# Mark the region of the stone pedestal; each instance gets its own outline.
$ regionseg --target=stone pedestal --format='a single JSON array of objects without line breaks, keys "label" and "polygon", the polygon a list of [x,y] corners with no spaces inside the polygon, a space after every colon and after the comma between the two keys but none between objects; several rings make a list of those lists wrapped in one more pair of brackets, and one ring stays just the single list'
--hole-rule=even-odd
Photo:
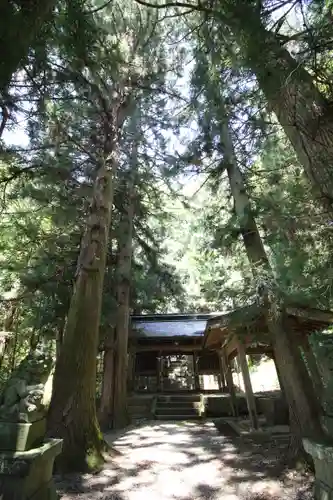
[{"label": "stone pedestal", "polygon": [[31,423],[11,422],[6,422],[0,421],[0,443],[1,451],[5,452],[8,451],[26,451],[39,446],[42,445],[46,430],[46,418],[41,419]]},{"label": "stone pedestal", "polygon": [[315,469],[315,489],[314,496],[315,500],[333,500],[333,447],[324,443],[316,442],[306,438],[307,439],[303,439],[303,445],[306,452],[313,457]]},{"label": "stone pedestal", "polygon": [[1,500],[55,500],[57,497],[52,478],[54,459],[61,453],[62,445],[62,440],[56,439],[48,439],[41,446],[27,451],[13,452],[0,452],[0,496]]}]

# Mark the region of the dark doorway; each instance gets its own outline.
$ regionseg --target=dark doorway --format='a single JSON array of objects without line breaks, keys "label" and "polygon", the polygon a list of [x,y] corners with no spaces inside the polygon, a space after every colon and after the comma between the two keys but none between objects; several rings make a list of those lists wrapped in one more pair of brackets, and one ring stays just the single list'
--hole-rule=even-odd
[{"label": "dark doorway", "polygon": [[193,354],[171,354],[161,356],[161,389],[163,392],[170,391],[190,391],[195,389],[194,363]]}]

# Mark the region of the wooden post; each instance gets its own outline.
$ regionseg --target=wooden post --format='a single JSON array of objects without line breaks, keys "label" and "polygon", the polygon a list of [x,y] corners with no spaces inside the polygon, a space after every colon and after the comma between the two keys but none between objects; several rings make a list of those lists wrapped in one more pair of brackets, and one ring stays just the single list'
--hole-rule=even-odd
[{"label": "wooden post", "polygon": [[321,396],[324,388],[321,376],[319,370],[317,362],[308,338],[307,336],[302,336],[301,341],[301,347],[304,353],[306,359],[306,363],[309,370],[311,379],[313,383],[314,388],[319,400],[321,400]]},{"label": "wooden post", "polygon": [[161,351],[158,352],[157,365],[157,390],[158,392],[162,392],[162,385],[161,368],[161,360],[162,362],[161,355]]},{"label": "wooden post", "polygon": [[254,429],[258,429],[258,418],[257,416],[255,398],[253,392],[252,387],[249,370],[246,357],[246,352],[244,346],[241,341],[237,339],[238,358],[240,366],[242,373],[245,391],[248,409],[251,425]]},{"label": "wooden post", "polygon": [[229,390],[231,406],[232,414],[234,417],[238,416],[238,409],[237,398],[233,381],[231,368],[231,364],[229,363],[227,355],[225,349],[222,350],[222,355],[224,359],[224,362],[226,369],[225,373],[228,390]]},{"label": "wooden post", "polygon": [[198,357],[196,352],[193,352],[193,361],[194,373],[195,391],[200,391],[200,386],[198,370]]},{"label": "wooden post", "polygon": [[132,348],[131,347],[128,354],[128,364],[127,381],[128,391],[131,392],[134,390],[135,372],[136,351]]},{"label": "wooden post", "polygon": [[237,375],[237,380],[239,391],[243,390],[242,389],[241,384],[241,377],[240,375],[241,369],[238,357],[236,356],[233,358],[234,368]]},{"label": "wooden post", "polygon": [[222,351],[218,351],[219,360],[220,372],[220,390],[223,392],[225,392],[226,386],[226,376],[225,378],[226,369],[225,365],[224,358]]}]

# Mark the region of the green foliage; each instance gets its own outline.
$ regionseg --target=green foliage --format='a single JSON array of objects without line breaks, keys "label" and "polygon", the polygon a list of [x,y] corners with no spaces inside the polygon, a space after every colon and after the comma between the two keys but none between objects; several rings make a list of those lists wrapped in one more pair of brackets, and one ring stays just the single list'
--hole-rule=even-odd
[{"label": "green foliage", "polygon": [[[18,81],[14,82],[11,91],[18,113],[24,113],[30,141],[26,150],[20,148],[14,154],[12,148],[3,148],[0,179],[3,190],[0,246],[1,256],[0,261],[1,271],[0,292],[3,302],[0,321],[17,332],[16,340],[8,343],[3,361],[3,371],[11,369],[23,354],[35,334],[61,340],[74,281],[79,248],[92,190],[92,184],[103,144],[109,138],[105,134],[103,118],[107,101],[116,89],[124,89],[129,112],[123,124],[123,133],[119,146],[118,171],[115,187],[115,203],[106,273],[101,330],[101,340],[114,323],[117,306],[115,295],[116,242],[119,219],[128,193],[121,188],[121,177],[129,168],[136,168],[136,204],[135,209],[131,309],[153,312],[182,304],[182,286],[171,265],[165,262],[163,244],[168,217],[163,207],[168,181],[164,176],[164,159],[166,152],[165,132],[174,130],[172,115],[178,103],[177,91],[168,103],[164,95],[172,94],[174,83],[166,78],[170,65],[178,72],[184,56],[178,51],[167,61],[164,40],[170,23],[160,23],[160,14],[151,13],[132,2],[114,4],[97,12],[89,16],[82,12],[80,1],[59,5],[59,12],[47,42],[43,60],[39,64],[33,59],[26,75],[20,78],[20,93],[16,92]],[[18,305],[15,318],[9,323],[11,299]],[[137,152],[134,167],[131,152],[134,143]],[[138,125],[133,131],[131,120],[136,113]]]},{"label": "green foliage", "polygon": [[305,12],[296,14],[308,25],[306,30],[288,26],[279,2],[254,2],[234,0],[214,5],[214,17],[194,12],[184,17],[168,17],[163,10],[148,9],[130,0],[104,5],[101,1],[81,2],[56,2],[56,16],[49,16],[32,43],[24,61],[25,70],[15,74],[9,91],[11,115],[5,126],[17,131],[16,121],[22,121],[29,140],[27,148],[13,148],[2,142],[0,173],[1,192],[0,251],[0,322],[14,332],[2,362],[3,370],[9,371],[24,353],[35,334],[61,340],[75,276],[76,263],[96,170],[107,136],[104,129],[104,106],[115,89],[123,90],[129,110],[122,127],[111,234],[107,263],[101,323],[101,340],[114,323],[117,306],[114,292],[119,220],[127,200],[127,189],[122,180],[129,171],[136,171],[131,307],[134,312],[215,311],[241,306],[254,300],[255,287],[240,236],[240,222],[235,214],[228,185],[225,180],[224,146],[220,139],[222,120],[221,100],[222,96],[230,119],[236,151],[256,219],[281,291],[297,300],[326,308],[332,307],[332,233],[330,220],[318,207],[292,150],[272,115],[244,56],[238,23],[248,23],[258,14],[268,30],[273,26],[282,44],[292,48],[295,57],[303,61],[327,98],[331,98],[331,57],[329,8],[321,2],[309,1]]}]

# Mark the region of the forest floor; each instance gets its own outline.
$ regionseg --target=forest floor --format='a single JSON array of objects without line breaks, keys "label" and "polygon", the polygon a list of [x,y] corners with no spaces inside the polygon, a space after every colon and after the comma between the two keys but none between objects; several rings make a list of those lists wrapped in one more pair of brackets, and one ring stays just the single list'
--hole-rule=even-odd
[{"label": "forest floor", "polygon": [[111,434],[106,436],[107,441],[120,453],[105,464],[103,471],[94,475],[89,474],[55,478],[58,491],[62,500],[279,500],[312,500],[312,476],[294,471],[282,469],[280,461],[287,444],[283,441],[257,442],[238,437],[227,424],[220,434],[212,422],[163,422],[153,421],[116,435]]}]

